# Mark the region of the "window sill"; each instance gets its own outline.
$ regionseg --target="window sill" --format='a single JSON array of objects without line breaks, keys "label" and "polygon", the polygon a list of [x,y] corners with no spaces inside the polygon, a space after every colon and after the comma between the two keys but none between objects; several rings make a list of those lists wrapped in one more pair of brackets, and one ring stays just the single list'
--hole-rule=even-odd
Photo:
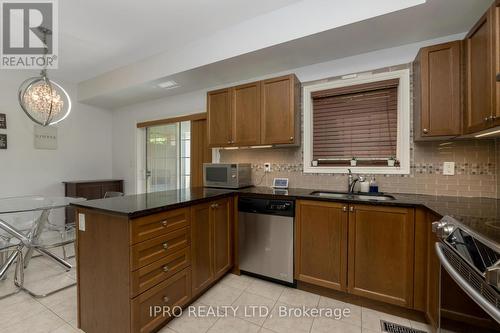
[{"label": "window sill", "polygon": [[346,166],[340,166],[336,167],[328,166],[319,166],[315,167],[309,166],[304,166],[304,173],[336,174],[334,173],[343,174],[348,173],[349,168],[352,173],[359,174],[388,174],[401,175],[410,174],[410,168],[405,166],[395,167],[387,167],[352,166],[354,167]]}]

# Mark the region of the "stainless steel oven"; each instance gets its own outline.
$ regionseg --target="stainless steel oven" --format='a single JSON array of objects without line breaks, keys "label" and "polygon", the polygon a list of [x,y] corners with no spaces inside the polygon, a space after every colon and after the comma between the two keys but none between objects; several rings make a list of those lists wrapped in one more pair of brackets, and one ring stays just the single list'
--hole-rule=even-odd
[{"label": "stainless steel oven", "polygon": [[251,165],[248,163],[231,164],[215,163],[204,163],[203,166],[204,187],[227,188],[236,189],[251,186]]},{"label": "stainless steel oven", "polygon": [[500,332],[500,246],[452,218],[447,216],[438,222],[434,222],[432,226],[440,241],[435,244],[435,250],[440,263],[439,286],[439,326],[438,331],[445,332]]}]

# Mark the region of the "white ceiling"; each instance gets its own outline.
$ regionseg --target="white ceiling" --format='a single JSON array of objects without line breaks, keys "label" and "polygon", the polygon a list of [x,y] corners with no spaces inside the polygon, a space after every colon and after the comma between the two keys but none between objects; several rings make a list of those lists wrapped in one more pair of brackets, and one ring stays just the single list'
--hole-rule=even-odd
[{"label": "white ceiling", "polygon": [[[237,56],[179,72],[165,77],[157,75],[154,79],[111,91],[86,99],[85,103],[111,109],[153,99],[249,80],[267,75],[271,73],[284,72],[304,66],[413,43],[466,32],[483,13],[493,0],[429,0],[424,4],[340,27],[257,50]],[[181,84],[180,88],[166,90],[156,87],[154,82],[172,79]],[[120,76],[109,75],[109,79],[101,81],[112,85]],[[102,80],[89,80],[87,85],[93,87],[95,83]],[[156,74],[162,69],[156,66]],[[130,68],[137,73],[137,68]]]},{"label": "white ceiling", "polygon": [[59,70],[54,70],[52,76],[76,83],[150,56],[176,48],[224,29],[237,23],[300,1],[295,0],[147,0],[63,0],[59,2],[60,32],[60,57]]}]

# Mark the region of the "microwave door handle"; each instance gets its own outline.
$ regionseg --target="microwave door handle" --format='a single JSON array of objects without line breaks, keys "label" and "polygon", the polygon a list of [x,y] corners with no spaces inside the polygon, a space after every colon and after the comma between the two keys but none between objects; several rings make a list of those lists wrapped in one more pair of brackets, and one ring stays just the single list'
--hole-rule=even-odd
[{"label": "microwave door handle", "polygon": [[500,323],[500,310],[494,306],[489,302],[466,281],[455,268],[451,265],[443,252],[442,247],[446,246],[436,241],[435,246],[435,250],[442,267],[447,271],[450,276],[461,288],[461,289],[495,320]]}]

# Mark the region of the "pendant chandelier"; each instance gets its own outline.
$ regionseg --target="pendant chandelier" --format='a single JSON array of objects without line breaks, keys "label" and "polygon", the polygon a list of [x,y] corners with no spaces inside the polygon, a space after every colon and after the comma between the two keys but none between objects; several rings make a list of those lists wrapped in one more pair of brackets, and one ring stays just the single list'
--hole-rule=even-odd
[{"label": "pendant chandelier", "polygon": [[[18,94],[19,104],[28,117],[34,122],[42,126],[48,126],[56,124],[65,119],[69,114],[71,110],[71,100],[67,92],[58,84],[48,78],[46,65],[48,61],[44,61],[45,67],[41,72],[39,77],[33,77],[26,80],[19,86]],[[46,44],[46,35],[53,33],[48,29],[40,28],[44,35],[44,41],[45,48],[44,57],[46,57],[48,50]]]}]

